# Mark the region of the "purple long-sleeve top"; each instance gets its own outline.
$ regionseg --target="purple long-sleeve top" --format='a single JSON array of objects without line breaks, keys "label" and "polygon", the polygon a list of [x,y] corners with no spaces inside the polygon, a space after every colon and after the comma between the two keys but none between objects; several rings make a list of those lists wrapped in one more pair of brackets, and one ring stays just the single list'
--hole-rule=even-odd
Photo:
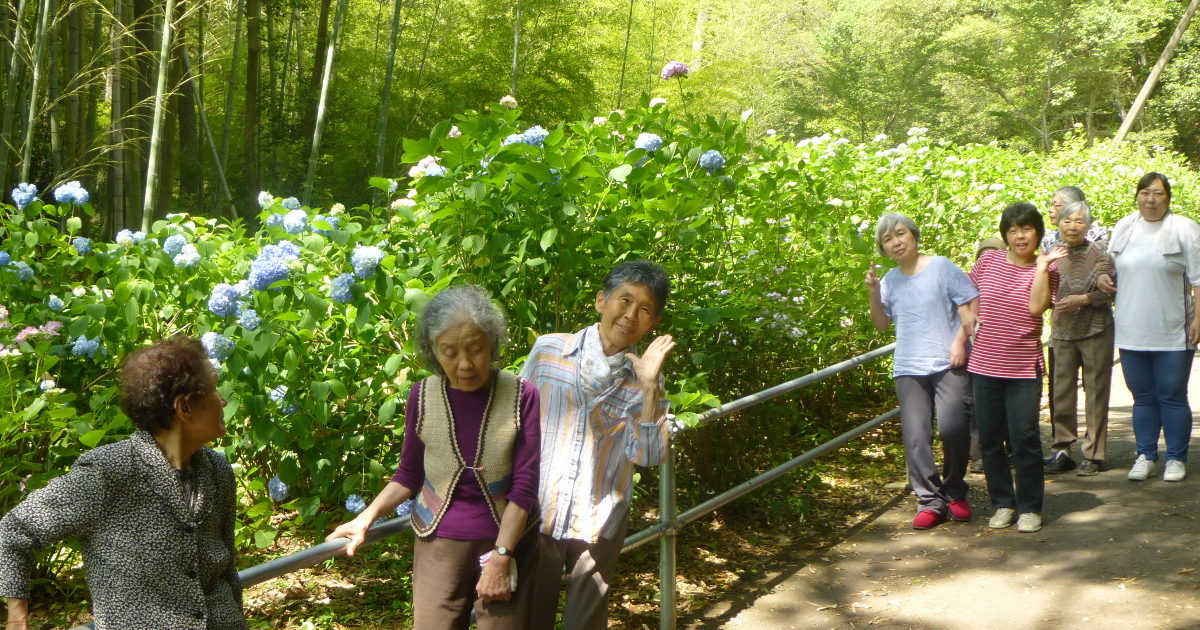
[{"label": "purple long-sleeve top", "polygon": [[[531,512],[537,502],[540,449],[540,407],[538,390],[530,383],[522,380],[519,409],[521,429],[513,444],[512,483],[506,499]],[[433,534],[439,537],[460,540],[492,540],[498,535],[499,529],[492,517],[475,471],[465,470],[454,490],[448,507]],[[478,390],[466,392],[447,386],[449,403],[454,417],[458,448],[467,463],[475,461],[479,434],[490,391],[491,383]],[[415,432],[418,418],[420,381],[410,389],[406,411],[405,428],[400,464],[392,480],[409,489],[415,497],[422,487],[425,479],[424,462],[425,445]]]}]

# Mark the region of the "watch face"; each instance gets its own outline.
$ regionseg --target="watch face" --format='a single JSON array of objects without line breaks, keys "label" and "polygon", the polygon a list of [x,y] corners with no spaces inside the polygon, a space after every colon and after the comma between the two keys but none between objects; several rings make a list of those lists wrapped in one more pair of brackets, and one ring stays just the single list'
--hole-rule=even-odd
[{"label": "watch face", "polygon": [[502,545],[497,545],[495,548],[496,553],[503,556],[510,556],[511,552],[508,548]]}]

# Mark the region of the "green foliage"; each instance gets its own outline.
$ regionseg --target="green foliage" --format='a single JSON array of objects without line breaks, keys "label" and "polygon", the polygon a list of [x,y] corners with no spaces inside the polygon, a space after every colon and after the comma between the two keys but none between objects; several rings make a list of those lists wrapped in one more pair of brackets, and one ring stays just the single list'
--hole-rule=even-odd
[{"label": "green foliage", "polygon": [[[747,118],[680,116],[644,97],[639,108],[551,128],[541,145],[505,141],[529,127],[519,108],[464,113],[403,144],[406,164],[433,157],[447,172],[408,180],[371,179],[386,205],[304,210],[311,226],[293,235],[268,217],[286,212],[278,198],[268,200],[259,230],[181,214],[156,223],[144,242],[97,243],[83,256],[70,246],[75,216],[92,208],[33,203],[21,211],[5,205],[0,234],[14,261],[28,262],[35,278],[22,281],[11,265],[0,270],[0,286],[11,326],[0,330],[0,512],[20,500],[19,480],[38,488],[87,448],[121,438],[131,430],[115,405],[118,361],[137,347],[176,334],[222,333],[236,344],[219,369],[229,434],[220,446],[236,466],[243,509],[237,541],[244,547],[270,548],[279,532],[303,524],[317,531],[346,517],[340,506],[349,493],[371,496],[397,465],[406,391],[427,372],[416,362],[411,331],[416,314],[434,292],[453,283],[476,282],[487,289],[509,313],[512,339],[500,363],[515,370],[537,334],[578,329],[596,319],[591,308],[604,273],[617,261],[645,256],[661,262],[673,277],[673,294],[659,329],[680,342],[668,365],[668,388],[675,412],[686,424],[710,406],[843,360],[889,340],[870,327],[861,277],[869,265],[884,262],[873,248],[873,220],[884,211],[902,211],[918,221],[925,250],[968,264],[977,239],[994,234],[1000,208],[1014,200],[1040,201],[1061,184],[1081,185],[1106,225],[1132,209],[1132,186],[1143,169],[1164,170],[1176,183],[1175,208],[1193,207],[1198,178],[1174,155],[1131,147],[1091,146],[1077,133],[1047,158],[990,145],[952,144],[915,127],[899,144],[882,137],[861,144],[829,135],[793,142],[777,136],[750,139]],[[705,495],[840,431],[839,411],[888,392],[886,366],[877,364],[742,416],[736,431],[713,427],[682,435],[685,492]],[[246,298],[263,321],[253,331],[207,307],[215,285],[242,281],[262,249],[287,239],[300,250],[285,279]],[[385,254],[376,272],[355,282],[348,304],[330,299],[331,280],[352,270],[351,254],[359,246],[379,246]],[[171,235],[182,235],[202,254],[196,267],[179,267],[161,247]],[[15,345],[15,332],[51,320],[65,324],[58,335],[32,335]],[[291,489],[290,500],[279,506],[266,495],[266,481],[277,474]],[[78,337],[98,338],[103,350],[90,357],[74,355]],[[701,154],[719,150],[727,162],[710,173],[698,165]],[[653,152],[633,146],[640,133],[658,134],[663,144]],[[64,300],[62,312],[50,311],[51,294]],[[287,387],[280,401],[269,393]]]}]

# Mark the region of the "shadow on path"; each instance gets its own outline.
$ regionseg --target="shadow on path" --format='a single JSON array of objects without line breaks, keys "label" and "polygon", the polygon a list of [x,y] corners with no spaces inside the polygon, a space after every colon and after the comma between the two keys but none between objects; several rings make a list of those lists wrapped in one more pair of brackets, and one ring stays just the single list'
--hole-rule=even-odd
[{"label": "shadow on path", "polygon": [[[1043,531],[1029,534],[987,528],[992,513],[982,476],[972,476],[970,498],[977,512],[969,523],[946,523],[926,532],[910,529],[915,502],[907,492],[898,494],[833,545],[805,554],[780,557],[776,571],[751,583],[702,615],[681,620],[680,627],[694,629],[737,628],[774,630],[844,628],[1012,630],[1200,628],[1200,465],[1192,464],[1189,478],[1180,483],[1164,483],[1159,476],[1144,482],[1129,482],[1124,478],[1134,454],[1129,395],[1118,367],[1114,377],[1106,471],[1090,478],[1069,473],[1047,477]],[[1192,379],[1195,394],[1200,378]]]}]

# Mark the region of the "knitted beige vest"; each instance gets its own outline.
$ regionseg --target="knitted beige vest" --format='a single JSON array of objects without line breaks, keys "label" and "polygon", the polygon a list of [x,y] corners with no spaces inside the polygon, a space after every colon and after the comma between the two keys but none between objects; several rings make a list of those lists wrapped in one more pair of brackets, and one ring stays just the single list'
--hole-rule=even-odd
[{"label": "knitted beige vest", "polygon": [[521,429],[520,410],[521,378],[501,370],[494,372],[488,401],[480,429],[475,461],[468,467],[459,449],[454,419],[447,395],[445,378],[435,375],[424,379],[421,384],[416,432],[424,444],[424,484],[417,496],[411,515],[412,527],[418,536],[428,536],[433,533],[450,504],[454,489],[463,473],[469,468],[474,471],[492,516],[498,527],[501,519],[500,501],[504,500],[511,485],[513,447]]}]

